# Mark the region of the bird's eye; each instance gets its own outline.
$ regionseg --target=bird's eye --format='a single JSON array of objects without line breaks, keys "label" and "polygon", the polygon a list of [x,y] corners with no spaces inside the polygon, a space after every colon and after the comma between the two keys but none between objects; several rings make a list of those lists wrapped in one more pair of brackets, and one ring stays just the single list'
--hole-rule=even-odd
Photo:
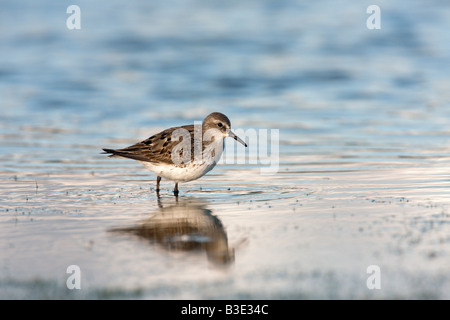
[{"label": "bird's eye", "polygon": [[222,127],[223,125],[223,124],[219,122],[218,125],[218,127]]}]

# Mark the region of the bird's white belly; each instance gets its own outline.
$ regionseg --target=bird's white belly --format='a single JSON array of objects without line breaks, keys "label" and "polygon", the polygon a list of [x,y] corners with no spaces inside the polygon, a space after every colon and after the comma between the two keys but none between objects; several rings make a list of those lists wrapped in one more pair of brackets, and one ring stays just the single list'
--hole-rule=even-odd
[{"label": "bird's white belly", "polygon": [[194,164],[183,167],[178,167],[173,165],[157,164],[152,164],[154,163],[140,161],[146,168],[154,172],[156,175],[171,181],[180,182],[186,182],[198,179],[208,172],[213,169],[216,164],[215,162],[210,163]]}]

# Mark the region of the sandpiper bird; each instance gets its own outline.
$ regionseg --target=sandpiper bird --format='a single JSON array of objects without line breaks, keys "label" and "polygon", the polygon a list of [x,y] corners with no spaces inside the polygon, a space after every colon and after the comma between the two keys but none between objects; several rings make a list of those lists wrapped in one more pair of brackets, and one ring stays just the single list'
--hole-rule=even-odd
[{"label": "sandpiper bird", "polygon": [[152,136],[145,140],[123,149],[103,149],[105,154],[110,154],[110,157],[121,157],[130,158],[138,161],[157,175],[156,186],[157,195],[159,195],[161,177],[175,182],[174,195],[177,196],[179,192],[178,187],[178,182],[186,182],[198,179],[211,170],[219,160],[224,148],[223,140],[227,137],[231,137],[238,141],[247,147],[247,144],[232,132],[230,120],[224,114],[217,112],[213,112],[206,117],[201,124],[188,125],[170,128]]}]

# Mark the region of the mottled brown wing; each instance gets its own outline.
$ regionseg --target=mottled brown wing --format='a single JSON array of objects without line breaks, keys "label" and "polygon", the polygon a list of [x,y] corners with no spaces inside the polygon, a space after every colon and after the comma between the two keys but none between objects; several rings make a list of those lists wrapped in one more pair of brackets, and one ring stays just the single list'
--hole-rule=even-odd
[{"label": "mottled brown wing", "polygon": [[[102,149],[107,153],[111,153],[111,156],[119,156],[134,159],[140,161],[173,164],[172,157],[172,149],[181,141],[178,139],[172,141],[172,135],[176,129],[185,129],[190,133],[191,141],[193,141],[194,129],[194,125],[186,125],[188,126],[176,127],[167,129],[127,148],[114,150],[110,149]],[[191,155],[193,155],[193,143],[191,149]]]}]

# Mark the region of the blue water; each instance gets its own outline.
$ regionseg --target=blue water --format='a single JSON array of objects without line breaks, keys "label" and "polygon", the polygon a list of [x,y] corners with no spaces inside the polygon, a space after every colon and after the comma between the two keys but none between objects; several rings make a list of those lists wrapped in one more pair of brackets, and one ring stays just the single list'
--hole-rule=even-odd
[{"label": "blue water", "polygon": [[[445,1],[377,1],[381,11],[381,30],[366,28],[368,2],[342,1],[200,1],[196,0],[144,1],[40,1],[5,1],[0,2],[0,244],[0,298],[124,298],[450,298],[449,262],[450,146],[450,5]],[[198,181],[181,185],[180,205],[171,198],[172,183],[163,181],[163,202],[181,214],[190,208],[209,222],[217,218],[230,246],[236,248],[232,262],[218,269],[205,259],[201,242],[210,236],[209,230],[170,239],[193,239],[195,249],[172,251],[157,243],[149,244],[130,235],[116,234],[107,230],[138,224],[162,212],[153,190],[155,177],[138,164],[128,160],[109,159],[99,154],[102,147],[124,147],[144,139],[162,129],[200,121],[213,110],[227,114],[234,129],[279,130],[279,171],[267,177],[259,173],[263,163],[223,164]],[[86,276],[84,289],[75,293],[65,288],[66,266],[78,263]],[[377,263],[383,272],[383,288],[375,291],[366,288],[366,267]],[[69,30],[66,26],[67,6],[74,4],[81,8],[81,30]]]}]

